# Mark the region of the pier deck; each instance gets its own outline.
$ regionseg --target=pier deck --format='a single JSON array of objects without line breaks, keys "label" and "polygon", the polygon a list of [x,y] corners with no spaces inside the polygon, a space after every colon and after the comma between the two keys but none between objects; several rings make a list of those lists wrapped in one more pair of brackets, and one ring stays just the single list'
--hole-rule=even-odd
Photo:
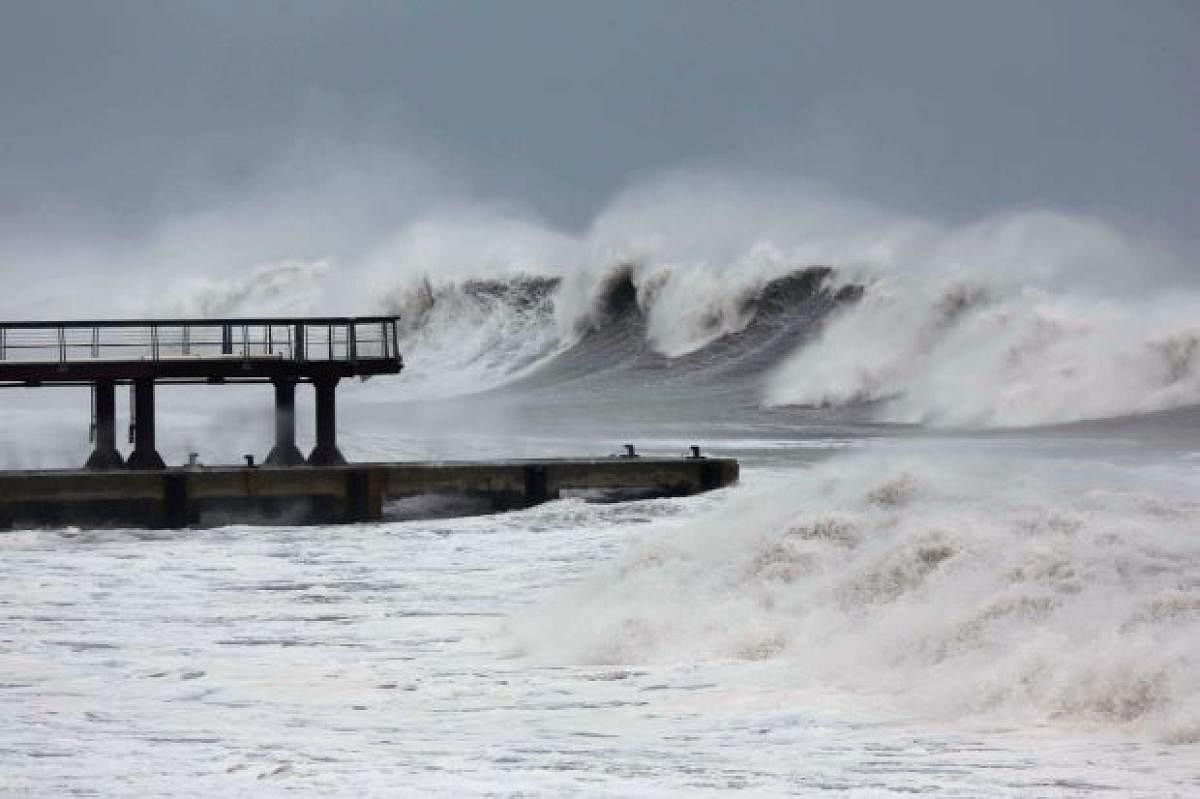
[{"label": "pier deck", "polygon": [[395,317],[329,317],[41,321],[0,321],[0,386],[90,385],[104,380],[130,385],[142,380],[169,383],[268,382],[279,380],[308,381],[398,373],[402,368]]},{"label": "pier deck", "polygon": [[[89,468],[106,469],[123,466],[138,469],[166,468],[156,448],[155,386],[176,383],[272,383],[274,388],[276,441],[265,462],[275,465],[327,465],[345,462],[336,444],[336,386],[341,379],[399,373],[404,366],[398,347],[397,316],[263,318],[37,321],[0,322],[0,387],[92,386],[91,438],[96,444],[86,464]],[[295,392],[298,383],[310,383],[314,388],[317,444],[306,460],[295,445]],[[128,384],[133,408],[129,441],[135,446],[127,459],[118,452],[115,420],[116,388]]]},{"label": "pier deck", "polygon": [[723,487],[738,480],[738,461],[724,458],[613,457],[592,459],[519,460],[491,462],[422,462],[366,463],[312,467],[187,467],[151,470],[61,470],[0,472],[0,529],[65,525],[177,528],[232,523],[324,524],[383,520],[388,502],[422,495],[456,495],[485,499],[493,510],[507,510],[535,505],[556,498],[568,490],[628,491],[643,495],[686,495]]}]

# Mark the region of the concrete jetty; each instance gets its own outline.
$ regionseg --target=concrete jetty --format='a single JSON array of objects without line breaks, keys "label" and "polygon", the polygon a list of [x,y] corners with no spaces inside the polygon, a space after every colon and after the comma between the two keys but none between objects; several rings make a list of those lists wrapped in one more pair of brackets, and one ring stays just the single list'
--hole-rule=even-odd
[{"label": "concrete jetty", "polygon": [[500,511],[532,506],[572,491],[629,492],[635,496],[692,494],[729,485],[738,479],[738,463],[733,459],[697,457],[665,458],[615,457],[592,459],[519,460],[490,462],[397,462],[288,467],[185,467],[158,469],[0,471],[0,529],[67,525],[172,528],[241,522],[304,524],[326,524],[383,520],[388,503],[415,496],[452,495],[484,500],[491,509]]}]

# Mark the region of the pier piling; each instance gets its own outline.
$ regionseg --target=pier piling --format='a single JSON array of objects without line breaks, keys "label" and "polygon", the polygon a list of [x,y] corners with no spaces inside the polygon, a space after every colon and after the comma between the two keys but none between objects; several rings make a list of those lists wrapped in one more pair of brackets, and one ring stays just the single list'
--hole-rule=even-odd
[{"label": "pier piling", "polygon": [[88,469],[100,469],[119,468],[125,463],[116,446],[115,396],[116,392],[115,380],[105,379],[96,381],[92,386],[95,418],[95,446],[86,463]]},{"label": "pier piling", "polygon": [[310,465],[335,465],[347,463],[338,449],[336,442],[336,394],[337,378],[321,377],[313,380],[315,395],[315,417],[316,446],[307,460]]},{"label": "pier piling", "polygon": [[153,378],[140,378],[133,381],[132,388],[134,395],[134,429],[135,437],[134,448],[126,464],[129,468],[144,469],[165,469],[165,463],[156,450],[155,411],[155,382]]},{"label": "pier piling", "polygon": [[278,379],[273,382],[275,397],[275,444],[264,461],[266,465],[287,466],[303,464],[305,459],[296,445],[295,430],[295,399],[296,381],[291,379]]}]

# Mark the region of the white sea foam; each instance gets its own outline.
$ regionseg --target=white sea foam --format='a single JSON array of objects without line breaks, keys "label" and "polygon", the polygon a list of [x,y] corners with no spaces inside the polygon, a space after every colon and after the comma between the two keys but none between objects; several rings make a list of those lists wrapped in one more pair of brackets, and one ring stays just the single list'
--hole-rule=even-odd
[{"label": "white sea foam", "polygon": [[[1038,210],[998,214],[954,227],[895,215],[809,187],[680,174],[663,176],[619,196],[582,233],[568,234],[517,216],[468,209],[412,220],[361,258],[342,263],[316,262],[323,290],[347,306],[395,309],[422,324],[409,328],[410,365],[426,361],[438,368],[408,373],[414,394],[469,392],[507,380],[602,323],[607,290],[622,273],[633,286],[650,346],[669,357],[683,355],[745,328],[755,311],[747,299],[771,281],[805,265],[834,265],[832,284],[864,285],[863,301],[837,312],[814,342],[797,338],[797,351],[768,378],[764,398],[766,405],[872,403],[880,420],[959,426],[996,426],[1042,424],[1157,410],[1200,402],[1200,294],[1180,259],[1154,240],[1083,215]],[[223,291],[206,283],[197,304],[206,308],[217,298],[238,298],[237,308],[297,306],[296,296],[311,299],[316,272],[284,263],[232,281]],[[521,281],[532,275],[562,280],[534,309],[500,294],[485,300],[461,291],[472,280]],[[289,275],[306,288],[289,293],[280,284]]]},{"label": "white sea foam", "polygon": [[817,340],[801,348],[770,377],[767,404],[835,404],[873,401],[882,420],[958,426],[996,426],[1042,424],[1152,411],[1200,402],[1200,293],[1177,272],[1179,264],[1162,251],[1098,221],[1071,215],[1035,212],[997,216],[960,229],[946,230],[904,253],[897,263],[853,275],[867,284],[864,299],[831,319]]},{"label": "white sea foam", "polygon": [[553,317],[553,281],[543,278],[513,277],[500,281],[433,282],[425,278],[393,291],[384,306],[387,311],[400,314],[400,346],[407,365],[403,395],[407,398],[473,393],[505,381],[554,352],[560,343]]},{"label": "white sea foam", "polygon": [[813,343],[803,347],[769,378],[767,403],[817,405],[877,402],[877,416],[883,420],[957,426],[1007,426],[1053,423],[1160,410],[1200,402],[1200,294],[1118,299],[1072,296],[1029,286],[1002,290],[985,280],[913,284],[890,277],[873,283],[860,303],[837,314]]},{"label": "white sea foam", "polygon": [[[268,193],[272,211],[261,230],[236,213],[203,213],[169,221],[123,251],[110,242],[96,248],[98,257],[127,263],[139,275],[108,310],[118,314],[356,313],[394,309],[425,325],[412,327],[404,344],[411,356],[404,392],[421,396],[475,391],[507,380],[573,343],[602,320],[606,289],[622,268],[634,289],[649,346],[668,356],[681,356],[745,329],[756,309],[746,300],[773,280],[811,264],[836,267],[834,283],[865,285],[864,300],[835,314],[815,341],[796,336],[796,353],[766,380],[766,405],[870,403],[881,420],[957,426],[1030,425],[1150,411],[1200,402],[1200,290],[1189,264],[1153,236],[1081,214],[1036,210],[994,214],[957,226],[889,212],[812,185],[714,173],[676,172],[645,180],[617,196],[581,231],[560,230],[518,210],[443,198],[432,206],[398,202],[389,226],[373,208],[370,226],[300,225],[319,216],[310,195]],[[471,281],[519,281],[534,275],[562,281],[534,310],[499,294],[488,300],[461,290]],[[108,273],[83,263],[74,282],[55,287],[61,307],[87,308],[99,286],[89,277]],[[232,267],[214,259],[230,260],[231,242],[240,246]]]},{"label": "white sea foam", "polygon": [[[796,691],[781,660],[717,662],[696,655],[673,665],[544,667],[534,660],[510,656],[503,618],[523,618],[574,579],[617,556],[642,531],[692,525],[695,513],[738,497],[721,494],[597,506],[570,499],[499,516],[335,527],[235,527],[189,531],[67,530],[13,531],[0,536],[0,600],[5,608],[5,646],[0,652],[0,784],[13,795],[352,796],[405,793],[452,797],[479,795],[720,796],[735,788],[760,796],[833,791],[840,795],[984,796],[1081,795],[1096,790],[1138,798],[1185,794],[1195,783],[1195,746],[1164,747],[1127,736],[1061,734],[1056,730],[989,732],[925,723],[896,723],[885,707],[826,685]],[[546,637],[555,640],[603,607],[584,607]],[[666,602],[678,582],[665,582],[653,601]],[[696,619],[709,616],[711,604],[697,602]]]},{"label": "white sea foam", "polygon": [[1195,476],[1103,469],[1093,462],[1076,471],[1068,463],[956,456],[862,454],[841,457],[806,471],[759,480],[709,516],[649,534],[627,554],[561,595],[516,631],[527,650],[553,662],[608,664],[672,663],[706,659],[768,660],[787,665],[797,687],[825,685],[892,697],[910,712],[944,717],[1117,726],[1179,743],[1200,740],[1200,507]]}]

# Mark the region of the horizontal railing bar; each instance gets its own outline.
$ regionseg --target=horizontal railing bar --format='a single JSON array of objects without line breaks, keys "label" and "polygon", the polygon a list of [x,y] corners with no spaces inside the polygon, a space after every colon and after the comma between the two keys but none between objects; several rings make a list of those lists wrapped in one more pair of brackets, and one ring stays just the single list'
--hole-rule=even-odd
[{"label": "horizontal railing bar", "polygon": [[[193,367],[180,368],[182,362],[197,364],[194,371],[220,372],[231,358],[255,363],[254,371],[279,371],[268,364],[286,362],[292,371],[306,364],[337,364],[353,373],[375,373],[383,364],[403,368],[397,345],[399,316],[373,316],[365,317],[311,317],[219,319],[88,320],[42,322],[32,321],[0,321],[0,358],[6,378],[40,374],[35,371],[54,364],[57,370],[52,377],[23,378],[27,381],[73,379],[66,366],[78,372],[113,367],[100,365],[172,362],[161,367],[164,374],[186,375]],[[360,371],[355,364],[360,360],[371,364]]]},{"label": "horizontal railing bar", "polygon": [[[67,341],[66,346],[73,348],[92,348],[97,346],[103,348],[135,348],[149,345],[149,338],[144,342],[118,341],[101,340],[96,345],[89,341]],[[160,346],[188,344],[192,347],[220,347],[223,343],[219,340],[200,340],[183,338],[169,338],[160,336],[158,339]],[[59,342],[52,338],[41,342],[8,342],[9,349],[39,349],[59,347]],[[246,341],[253,346],[268,344],[270,340],[262,338],[243,339],[239,337],[234,340],[238,343]],[[356,341],[360,344],[378,344],[388,340],[380,337],[370,338],[357,337]],[[345,344],[344,340],[336,340],[334,344]],[[274,341],[276,347],[286,342]],[[313,341],[321,341],[314,337]]]},{"label": "horizontal railing bar", "polygon": [[258,317],[236,318],[172,318],[139,320],[125,319],[85,320],[30,320],[0,321],[0,328],[17,329],[102,328],[141,328],[170,326],[213,327],[250,325],[255,326],[288,326],[297,324],[310,325],[333,325],[338,326],[389,323],[399,321],[399,316],[364,316],[360,317]]}]

